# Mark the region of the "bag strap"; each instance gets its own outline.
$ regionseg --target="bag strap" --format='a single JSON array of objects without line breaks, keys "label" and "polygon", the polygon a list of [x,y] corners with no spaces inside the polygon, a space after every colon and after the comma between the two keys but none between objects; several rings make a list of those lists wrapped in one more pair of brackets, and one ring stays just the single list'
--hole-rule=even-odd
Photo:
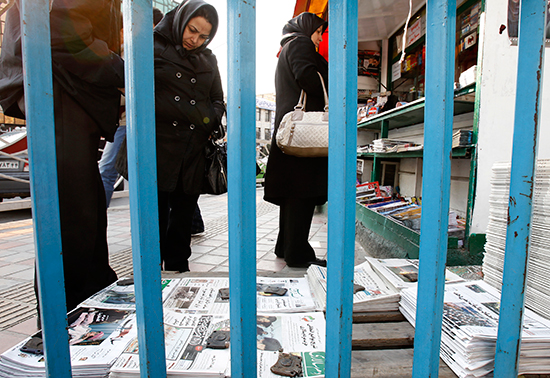
[{"label": "bag strap", "polygon": [[[299,100],[297,104],[294,108],[294,110],[301,110],[305,111],[306,102],[307,100],[307,96],[306,92],[302,89],[301,91]],[[328,96],[325,85],[324,80],[322,76],[318,71],[317,73],[320,78],[323,90],[325,104],[324,111],[328,113]]]}]

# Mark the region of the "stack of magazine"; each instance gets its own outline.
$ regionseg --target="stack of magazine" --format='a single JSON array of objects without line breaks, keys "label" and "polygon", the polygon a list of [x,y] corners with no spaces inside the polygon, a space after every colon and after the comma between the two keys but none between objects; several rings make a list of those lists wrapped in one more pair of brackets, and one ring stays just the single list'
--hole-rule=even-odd
[{"label": "stack of magazine", "polygon": [[[398,291],[390,285],[383,281],[373,270],[368,262],[366,262],[354,267],[354,284],[355,288],[353,298],[353,312],[368,312],[397,311],[400,297]],[[307,275],[313,294],[318,311],[325,311],[326,307],[327,285],[327,268],[315,265],[311,265],[307,271]]]},{"label": "stack of magazine", "polygon": [[[548,215],[550,211],[550,160],[539,160],[537,164],[534,188],[529,252],[528,273],[525,294],[525,306],[546,318],[550,318],[550,287],[547,282],[550,276],[550,248],[547,237],[550,230],[550,219]],[[510,163],[496,163],[493,167],[493,174],[491,180],[491,186],[489,218],[486,235],[487,239],[483,264],[484,280],[500,291],[502,284],[505,244],[506,246],[506,232],[508,217]]]},{"label": "stack of magazine", "polygon": [[[500,294],[492,287],[483,281],[471,281],[445,285],[444,304],[440,356],[455,373],[461,378],[469,378],[487,376],[492,376],[498,329],[498,322],[500,302]],[[550,321],[526,309],[524,318],[519,365],[519,374],[542,374],[550,372]],[[401,297],[400,310],[411,324],[415,325],[417,298],[417,290],[415,286],[401,291]]]},{"label": "stack of magazine", "polygon": [[[229,336],[229,278],[178,278],[162,280],[166,358],[168,375],[175,377],[230,377],[230,343],[215,346],[211,341],[221,339],[213,336]],[[138,377],[140,373],[134,286],[125,279],[121,279],[84,301],[79,307],[69,314],[69,339],[73,377]],[[324,377],[325,321],[323,312],[315,312],[315,304],[306,278],[283,278],[257,277],[257,334],[258,378],[277,378],[270,369],[279,357],[279,352],[299,354],[302,358],[302,369],[305,377]],[[40,348],[34,348],[42,340],[40,332],[0,355],[0,377],[45,377],[45,359]]]}]

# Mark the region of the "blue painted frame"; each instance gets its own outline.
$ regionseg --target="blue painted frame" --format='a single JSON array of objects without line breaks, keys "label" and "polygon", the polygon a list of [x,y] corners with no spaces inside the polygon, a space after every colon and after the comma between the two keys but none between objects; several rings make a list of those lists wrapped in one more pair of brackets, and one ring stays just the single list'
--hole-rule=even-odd
[{"label": "blue painted frame", "polygon": [[329,167],[328,200],[328,262],[327,285],[326,328],[326,352],[325,377],[350,377],[351,367],[352,305],[353,295],[353,283],[355,247],[355,223],[357,127],[357,77],[358,17],[357,0],[346,0],[342,1],[329,1],[329,118]]},{"label": "blue painted frame", "polygon": [[424,147],[421,227],[419,259],[419,273],[413,365],[413,378],[428,377],[437,377],[439,370],[439,358],[445,277],[451,171],[454,80],[454,61],[456,18],[456,0],[427,0],[426,53],[426,72],[431,72],[426,77],[426,90],[424,136]]},{"label": "blue painted frame", "polygon": [[494,377],[515,378],[518,374],[519,356],[523,319],[525,287],[528,269],[529,250],[535,165],[537,157],[543,71],[545,50],[546,0],[521,1],[518,49],[518,69],[511,171],[505,256],[497,343],[496,348]]},{"label": "blue painted frame", "polygon": [[255,60],[256,0],[228,0],[228,109],[227,113],[228,125],[228,209],[229,231],[229,259],[231,338],[231,375],[235,377],[257,377],[256,365],[257,358],[256,339],[256,229],[255,130]]},{"label": "blue painted frame", "polygon": [[151,0],[124,0],[123,9],[127,130],[128,163],[130,194],[130,207],[132,231],[132,247],[137,316],[140,365],[140,377],[166,377],[163,312],[161,293],[161,271],[157,184],[154,79],[153,46],[153,21]]},{"label": "blue painted frame", "polygon": [[21,0],[21,10],[22,52],[23,56],[25,99],[32,204],[34,220],[33,225],[34,229],[36,253],[36,271],[38,283],[43,339],[46,363],[46,376],[51,377],[72,377],[69,351],[67,325],[67,313],[64,283],[57,174],[53,104],[53,89],[50,40],[49,0]]}]

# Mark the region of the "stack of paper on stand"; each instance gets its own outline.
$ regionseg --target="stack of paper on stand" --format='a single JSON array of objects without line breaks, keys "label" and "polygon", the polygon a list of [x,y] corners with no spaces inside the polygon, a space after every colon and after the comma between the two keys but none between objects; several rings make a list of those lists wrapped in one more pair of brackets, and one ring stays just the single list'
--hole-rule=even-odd
[{"label": "stack of paper on stand", "polygon": [[466,130],[462,129],[457,131],[453,134],[453,137],[452,148],[470,146],[472,143],[472,138],[473,132],[470,130]]},{"label": "stack of paper on stand", "polygon": [[[122,352],[136,335],[135,312],[127,310],[79,308],[68,314],[70,355],[73,377],[106,377],[109,373],[110,368]],[[0,377],[45,377],[45,359],[43,354],[28,353],[21,350],[27,346],[27,350],[32,349],[28,343],[32,338],[42,340],[41,331],[20,343],[0,356]]]},{"label": "stack of paper on stand", "polygon": [[423,150],[423,145],[408,141],[402,141],[384,138],[380,139],[373,140],[372,145],[372,151],[374,152],[381,153],[400,152],[418,150]]},{"label": "stack of paper on stand", "polygon": [[[483,281],[470,281],[466,282],[445,285],[442,331],[440,356],[455,373],[461,378],[492,376],[498,329],[498,320],[500,304],[500,294],[492,287]],[[546,374],[550,372],[550,322],[526,308],[524,318],[519,365],[519,374]],[[415,326],[417,295],[416,287],[411,287],[400,292],[402,297],[400,310],[410,323]]]},{"label": "stack of paper on stand", "polygon": [[[213,332],[228,332],[230,328],[229,315],[219,315],[190,314],[178,310],[164,310],[166,359],[168,376],[173,377],[230,377],[230,349],[209,349],[207,340]],[[257,330],[258,378],[274,378],[278,376],[269,371],[279,357],[279,352],[300,354],[303,358],[302,369],[308,373],[308,377],[324,377],[325,322],[323,313],[279,314],[257,314]],[[129,345],[111,369],[110,378],[127,378],[139,376],[139,351],[137,337]]]},{"label": "stack of paper on stand", "polygon": [[[197,313],[214,314],[229,314],[229,300],[227,296],[222,295],[222,291],[229,289],[229,278],[182,278],[164,301],[163,308],[174,308],[192,311]],[[257,312],[295,312],[314,311],[315,307],[307,281],[305,277],[293,278],[257,277]],[[275,294],[280,288],[282,295]]]},{"label": "stack of paper on stand", "polygon": [[[229,349],[211,349],[205,347],[207,339],[214,330],[229,330],[229,315],[211,315],[189,314],[181,311],[164,309],[164,330],[167,372],[170,377],[201,377],[210,378],[225,377],[230,361],[230,354]],[[113,378],[140,377],[139,354],[137,335],[120,356],[112,368],[109,377]]]},{"label": "stack of paper on stand", "polygon": [[[372,269],[369,263],[366,262],[354,267],[354,283],[357,289],[353,297],[353,312],[365,312],[398,311],[399,294],[396,289],[385,283]],[[307,271],[307,275],[314,297],[318,310],[325,311],[326,307],[327,283],[327,268],[314,265],[311,265]]]},{"label": "stack of paper on stand", "polygon": [[[550,319],[550,285],[548,285],[548,277],[550,277],[550,246],[548,242],[548,234],[550,230],[550,160],[539,160],[537,164],[533,197],[529,257],[527,282],[525,292],[525,306],[546,318]],[[490,198],[489,221],[486,234],[487,241],[485,247],[485,253],[483,265],[484,280],[500,291],[502,281],[508,212],[510,171],[510,163],[496,163],[493,167],[493,175],[491,181],[492,188]]]},{"label": "stack of paper on stand", "polygon": [[[108,286],[90,297],[80,304],[79,307],[90,307],[106,309],[111,308],[123,310],[124,309],[135,310],[135,297],[133,281],[130,285],[127,278],[121,278],[116,282]],[[175,287],[177,286],[180,280],[178,279],[161,279],[162,299],[164,301]]]},{"label": "stack of paper on stand", "polygon": [[[418,268],[419,260],[413,259],[378,259],[367,256],[367,260],[371,265],[374,270],[388,285],[396,290],[401,290],[410,287],[416,287],[418,279]],[[459,282],[464,281],[461,277],[447,270],[446,271],[446,283]]]}]

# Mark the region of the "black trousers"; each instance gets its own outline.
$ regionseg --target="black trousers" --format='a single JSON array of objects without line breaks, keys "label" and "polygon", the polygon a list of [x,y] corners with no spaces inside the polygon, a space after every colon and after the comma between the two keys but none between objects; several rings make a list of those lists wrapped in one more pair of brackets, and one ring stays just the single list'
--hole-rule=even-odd
[{"label": "black trousers", "polygon": [[[107,219],[105,194],[97,163],[97,158],[100,136],[99,126],[65,90],[54,79],[54,106],[56,149],[59,196],[62,247],[67,310],[71,310],[88,297],[117,280],[117,275],[110,266],[107,241]],[[35,279],[35,291],[38,284]]]},{"label": "black trousers", "polygon": [[275,254],[279,257],[283,257],[288,264],[300,264],[316,260],[315,252],[309,243],[308,239],[316,203],[316,199],[302,198],[283,198],[280,205],[279,232],[275,248]]},{"label": "black trousers", "polygon": [[184,272],[189,271],[189,267],[188,260],[191,255],[191,229],[193,220],[193,216],[197,207],[198,194],[185,194],[183,190],[183,183],[180,176],[177,186],[173,192],[164,192],[159,190],[158,194],[159,214],[159,222],[160,244],[161,259],[164,265],[164,270]]}]

